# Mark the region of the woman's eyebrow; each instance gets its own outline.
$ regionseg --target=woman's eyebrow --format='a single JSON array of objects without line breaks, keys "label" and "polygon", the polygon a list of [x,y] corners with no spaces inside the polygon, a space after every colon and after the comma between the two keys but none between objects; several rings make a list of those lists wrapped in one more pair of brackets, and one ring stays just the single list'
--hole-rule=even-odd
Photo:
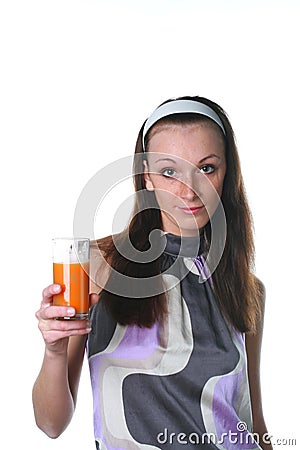
[{"label": "woman's eyebrow", "polygon": [[218,155],[214,154],[209,154],[211,155],[206,156],[199,161],[199,163],[201,163],[206,160],[210,158],[216,158],[220,160],[222,158]]},{"label": "woman's eyebrow", "polygon": [[167,158],[160,158],[155,161],[155,163],[159,162],[160,161],[167,161],[171,162],[176,163],[176,161],[174,159],[166,157]]}]

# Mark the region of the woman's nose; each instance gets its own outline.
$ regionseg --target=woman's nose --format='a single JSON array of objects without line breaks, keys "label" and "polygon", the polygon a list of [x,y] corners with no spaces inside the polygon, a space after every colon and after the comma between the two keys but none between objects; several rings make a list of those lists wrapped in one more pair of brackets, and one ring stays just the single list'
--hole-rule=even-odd
[{"label": "woman's nose", "polygon": [[198,197],[197,190],[194,181],[190,178],[185,178],[184,180],[180,180],[179,185],[179,194],[181,198],[188,200],[193,200]]}]

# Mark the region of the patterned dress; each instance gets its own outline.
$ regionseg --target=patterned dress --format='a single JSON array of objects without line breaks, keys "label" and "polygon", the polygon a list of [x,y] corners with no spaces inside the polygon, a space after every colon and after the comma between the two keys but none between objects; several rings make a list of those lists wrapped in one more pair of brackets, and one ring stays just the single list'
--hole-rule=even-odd
[{"label": "patterned dress", "polygon": [[[91,310],[92,331],[89,336],[87,348],[94,402],[94,430],[97,449],[148,449],[192,449],[196,448],[239,450],[260,449],[251,435],[252,421],[244,340],[244,335],[238,332],[223,319],[213,294],[210,280],[199,282],[199,277],[206,267],[200,249],[195,258],[195,238],[183,238],[167,233],[166,238],[166,248],[161,256],[163,277],[168,301],[168,317],[163,325],[154,324],[151,328],[141,328],[137,326],[122,326],[114,321],[102,304],[100,294],[98,303]],[[182,240],[184,240],[184,251],[182,251]]]}]

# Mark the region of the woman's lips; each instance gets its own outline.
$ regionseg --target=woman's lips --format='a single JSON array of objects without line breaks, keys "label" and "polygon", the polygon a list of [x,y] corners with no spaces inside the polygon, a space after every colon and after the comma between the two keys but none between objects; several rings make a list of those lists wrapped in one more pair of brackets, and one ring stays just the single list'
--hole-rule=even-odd
[{"label": "woman's lips", "polygon": [[204,208],[204,205],[196,207],[181,208],[183,207],[178,208],[183,212],[183,213],[191,215],[194,215],[201,212]]}]

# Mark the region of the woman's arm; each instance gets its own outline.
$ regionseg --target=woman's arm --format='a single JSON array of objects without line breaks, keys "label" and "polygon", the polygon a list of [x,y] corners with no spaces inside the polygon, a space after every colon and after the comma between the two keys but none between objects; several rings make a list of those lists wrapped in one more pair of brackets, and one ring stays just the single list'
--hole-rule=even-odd
[{"label": "woman's arm", "polygon": [[248,372],[250,392],[253,421],[253,432],[259,436],[259,444],[263,450],[269,450],[273,448],[268,438],[268,433],[263,414],[261,390],[260,377],[260,363],[261,349],[263,330],[264,306],[265,304],[265,293],[262,299],[262,317],[255,334],[246,334],[246,346],[248,366]]},{"label": "woman's arm", "polygon": [[[33,388],[33,403],[36,422],[38,426],[51,438],[56,438],[62,433],[69,423],[72,417],[75,407],[78,387],[82,365],[87,334],[90,330],[90,326],[89,322],[84,320],[68,321],[61,321],[55,320],[55,317],[62,317],[68,315],[73,315],[75,311],[68,313],[68,307],[56,307],[52,305],[53,294],[58,293],[55,290],[55,285],[51,285],[43,291],[43,300],[40,308],[36,315],[39,321],[39,328],[43,336],[45,343],[45,349],[43,361],[41,369]],[[99,296],[92,296],[91,301],[95,302]]]},{"label": "woman's arm", "polygon": [[[53,307],[53,295],[58,293],[55,289],[55,285],[51,285],[43,291],[43,299],[39,311],[35,314],[39,321],[39,327],[45,342],[45,352],[41,369],[33,388],[33,403],[36,423],[49,437],[56,438],[63,432],[69,423],[74,413],[84,354],[87,335],[90,330],[89,321],[82,320],[70,321],[63,321],[55,320],[55,317],[73,316],[75,311],[68,313],[68,307]],[[103,261],[100,257],[98,246],[95,242],[91,247],[90,276],[90,305],[95,304],[98,300],[98,295],[108,278],[107,267],[104,267]]]}]

